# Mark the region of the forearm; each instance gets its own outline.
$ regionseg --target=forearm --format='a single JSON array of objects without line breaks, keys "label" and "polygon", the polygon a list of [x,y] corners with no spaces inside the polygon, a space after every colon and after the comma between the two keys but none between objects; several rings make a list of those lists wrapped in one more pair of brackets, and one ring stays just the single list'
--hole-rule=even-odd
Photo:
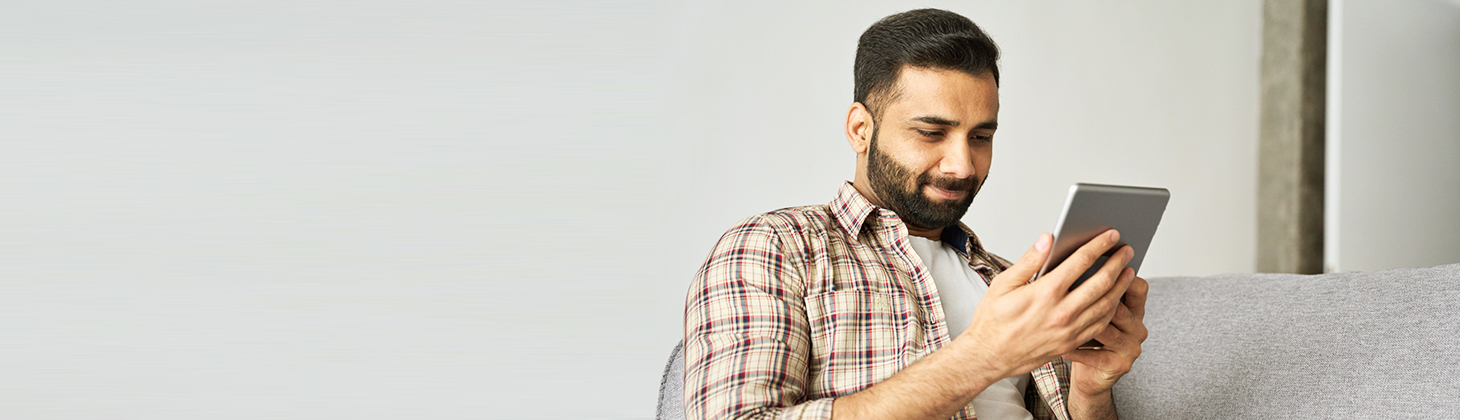
[{"label": "forearm", "polygon": [[1118,417],[1111,390],[1107,390],[1101,393],[1090,395],[1086,395],[1072,390],[1069,402],[1069,410],[1072,420],[1116,420]]},{"label": "forearm", "polygon": [[837,398],[833,404],[832,417],[837,420],[884,419],[929,419],[944,420],[951,417],[991,384],[1003,378],[1001,373],[990,363],[988,358],[962,347],[962,343],[956,340],[947,346],[925,357],[876,385],[853,394]]}]

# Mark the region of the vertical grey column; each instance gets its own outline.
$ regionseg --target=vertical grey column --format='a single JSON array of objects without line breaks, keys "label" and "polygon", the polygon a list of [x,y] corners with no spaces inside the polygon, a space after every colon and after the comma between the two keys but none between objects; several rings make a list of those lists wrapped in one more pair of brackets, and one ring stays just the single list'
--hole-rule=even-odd
[{"label": "vertical grey column", "polygon": [[1324,195],[1324,149],[1326,62],[1327,0],[1265,0],[1264,5],[1263,48],[1262,52],[1258,206],[1257,271],[1314,274],[1323,271]]}]

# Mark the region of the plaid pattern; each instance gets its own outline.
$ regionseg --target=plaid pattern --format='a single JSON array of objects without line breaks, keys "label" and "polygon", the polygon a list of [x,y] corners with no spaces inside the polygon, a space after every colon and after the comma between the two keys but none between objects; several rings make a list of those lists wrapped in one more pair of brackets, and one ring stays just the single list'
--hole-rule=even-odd
[{"label": "plaid pattern", "polygon": [[[950,338],[930,272],[909,245],[907,228],[893,211],[875,207],[846,182],[830,204],[789,208],[746,218],[724,234],[695,277],[687,295],[685,325],[685,399],[687,419],[740,419],[745,418],[830,419],[833,398],[866,389],[946,344]],[[1069,362],[1059,359],[1035,370],[1024,402],[1036,419],[1069,420],[1064,398],[1069,388]],[[1011,263],[984,250],[974,234],[961,222],[958,229],[944,229],[943,241],[958,250],[987,283]],[[952,418],[974,419],[971,404]]]}]

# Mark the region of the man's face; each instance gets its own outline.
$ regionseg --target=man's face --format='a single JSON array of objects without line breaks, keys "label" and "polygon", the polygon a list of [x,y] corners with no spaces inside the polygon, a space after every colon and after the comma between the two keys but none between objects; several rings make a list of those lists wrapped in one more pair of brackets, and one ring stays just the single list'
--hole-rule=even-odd
[{"label": "man's face", "polygon": [[935,229],[955,225],[966,212],[988,174],[992,153],[992,137],[996,128],[998,105],[997,89],[991,74],[976,76],[953,70],[937,70],[907,67],[899,75],[899,95],[884,106],[875,125],[867,158],[867,175],[873,190],[884,206],[894,211],[908,224],[921,229]]}]

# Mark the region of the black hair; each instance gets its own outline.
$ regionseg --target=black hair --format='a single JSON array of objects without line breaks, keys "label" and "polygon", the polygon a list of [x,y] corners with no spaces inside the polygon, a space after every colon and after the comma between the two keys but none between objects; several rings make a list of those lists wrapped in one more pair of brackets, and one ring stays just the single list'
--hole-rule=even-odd
[{"label": "black hair", "polygon": [[876,120],[885,105],[897,97],[896,83],[902,68],[906,66],[959,71],[975,76],[991,72],[997,87],[999,80],[998,61],[999,51],[993,40],[968,18],[949,11],[936,9],[918,9],[888,16],[873,24],[859,38],[854,67],[854,101],[862,103]]}]

